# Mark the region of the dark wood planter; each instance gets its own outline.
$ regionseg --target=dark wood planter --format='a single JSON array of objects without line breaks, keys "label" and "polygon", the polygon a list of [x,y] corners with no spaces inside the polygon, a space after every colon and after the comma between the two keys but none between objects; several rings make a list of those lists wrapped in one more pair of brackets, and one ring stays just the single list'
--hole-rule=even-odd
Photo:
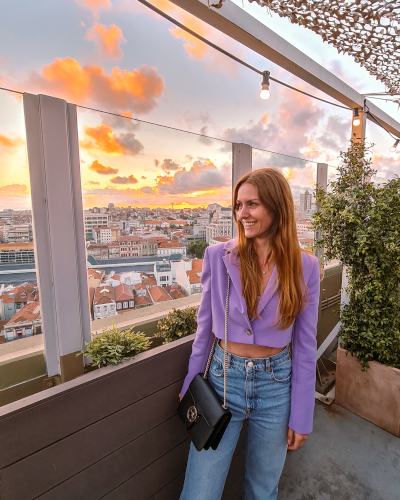
[{"label": "dark wood planter", "polygon": [[361,366],[358,360],[342,348],[338,348],[337,354],[336,387],[335,399],[339,405],[382,428],[400,438],[400,370],[395,368],[386,366],[375,361],[369,363],[370,368],[366,372],[361,371]]}]

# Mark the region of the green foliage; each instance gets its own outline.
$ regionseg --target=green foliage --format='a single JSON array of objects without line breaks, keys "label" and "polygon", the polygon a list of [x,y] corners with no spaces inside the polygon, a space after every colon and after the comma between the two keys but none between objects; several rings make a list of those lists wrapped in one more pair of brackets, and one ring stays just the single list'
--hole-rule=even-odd
[{"label": "green foliage", "polygon": [[160,229],[161,231],[161,226],[157,225],[156,225],[155,229],[159,231]]},{"label": "green foliage", "polygon": [[199,259],[204,257],[205,250],[207,246],[207,245],[204,241],[200,240],[199,240],[192,243],[188,246],[188,252],[192,254],[195,254],[198,259],[199,257]]},{"label": "green foliage", "polygon": [[364,371],[368,366],[368,362],[374,360],[386,365],[400,368],[400,328],[399,305],[400,261],[400,180],[397,176],[380,187],[374,185],[369,179],[377,172],[371,168],[372,160],[366,156],[370,147],[363,142],[353,142],[347,152],[341,152],[342,164],[338,169],[339,173],[335,181],[329,183],[330,191],[326,195],[322,189],[316,188],[316,202],[321,208],[312,216],[312,226],[315,231],[321,231],[321,235],[314,248],[324,248],[327,259],[338,259],[348,267],[348,285],[346,289],[350,302],[340,311],[342,346],[359,360]]},{"label": "green foliage", "polygon": [[92,357],[94,366],[102,367],[119,363],[126,359],[133,357],[137,354],[148,349],[150,345],[150,341],[142,332],[134,333],[133,327],[125,331],[121,331],[113,324],[112,328],[103,330],[101,334],[95,335],[91,342],[85,342],[84,350],[79,354]]},{"label": "green foliage", "polygon": [[196,333],[197,327],[197,314],[198,310],[197,307],[189,307],[185,309],[175,309],[164,318],[157,322],[158,331],[155,335],[155,337],[164,338],[165,340],[162,344],[166,344],[170,342],[187,336]]}]

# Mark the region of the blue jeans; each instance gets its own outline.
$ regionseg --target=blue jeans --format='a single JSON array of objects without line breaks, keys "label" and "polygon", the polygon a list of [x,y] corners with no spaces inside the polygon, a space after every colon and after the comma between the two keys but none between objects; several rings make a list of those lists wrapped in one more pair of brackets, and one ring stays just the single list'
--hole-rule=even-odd
[{"label": "blue jeans", "polygon": [[[243,500],[276,500],[278,492],[278,484],[286,458],[291,387],[291,363],[288,345],[284,350],[274,356],[263,358],[244,358],[228,353],[227,388],[227,405],[232,413],[232,418],[216,451],[211,449],[198,452],[191,443],[183,489],[179,500],[220,500],[232,458],[244,420],[248,418],[247,438],[243,492]],[[222,399],[223,398],[224,378],[223,366],[224,360],[224,352],[217,343],[208,378]]]}]

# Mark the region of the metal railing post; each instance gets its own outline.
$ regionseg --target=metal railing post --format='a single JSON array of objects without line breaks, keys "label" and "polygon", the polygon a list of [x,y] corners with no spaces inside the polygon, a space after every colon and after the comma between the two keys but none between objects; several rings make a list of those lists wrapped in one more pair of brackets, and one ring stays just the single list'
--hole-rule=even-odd
[{"label": "metal railing post", "polygon": [[90,319],[81,183],[76,106],[54,97],[24,93],[23,97],[32,199],[32,213],[36,264],[43,326],[46,363],[49,377],[58,376],[58,382],[70,380],[83,373],[83,358],[75,355],[82,349],[83,340],[90,341]]},{"label": "metal railing post", "polygon": [[[252,171],[252,148],[250,145],[241,143],[232,143],[232,193],[235,186],[238,180],[245,174]],[[234,221],[232,218],[232,237],[236,237],[237,233],[236,226]]]}]

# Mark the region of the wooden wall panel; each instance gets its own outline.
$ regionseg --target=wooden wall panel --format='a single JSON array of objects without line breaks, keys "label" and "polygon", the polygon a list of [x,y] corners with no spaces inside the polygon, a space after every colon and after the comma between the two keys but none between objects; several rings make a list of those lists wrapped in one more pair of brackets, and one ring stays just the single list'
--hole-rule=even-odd
[{"label": "wooden wall panel", "polygon": [[62,385],[48,391],[51,396],[42,398],[44,393],[36,394],[26,399],[33,402],[25,407],[21,404],[22,408],[9,415],[0,416],[0,469],[26,457],[96,422],[185,377],[191,348],[191,341],[165,351],[165,345],[150,351],[155,354],[147,353],[138,356],[138,360],[118,367],[108,367],[90,373],[64,385],[73,387],[63,392]]}]

